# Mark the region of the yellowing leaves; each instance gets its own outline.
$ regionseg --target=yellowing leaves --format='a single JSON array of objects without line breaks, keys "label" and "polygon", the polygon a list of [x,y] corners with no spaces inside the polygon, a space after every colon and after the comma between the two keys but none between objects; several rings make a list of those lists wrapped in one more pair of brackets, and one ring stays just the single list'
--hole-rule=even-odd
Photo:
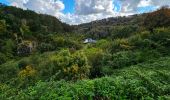
[{"label": "yellowing leaves", "polygon": [[64,73],[70,73],[75,74],[79,72],[79,67],[76,63],[76,65],[72,65],[71,67],[65,68],[63,69]]},{"label": "yellowing leaves", "polygon": [[72,73],[78,73],[79,68],[77,64],[75,66],[74,64],[71,68]]},{"label": "yellowing leaves", "polygon": [[19,74],[18,74],[20,78],[33,77],[36,75],[37,71],[35,69],[34,70],[32,66],[28,65],[27,67],[26,65],[26,68],[20,71]]}]

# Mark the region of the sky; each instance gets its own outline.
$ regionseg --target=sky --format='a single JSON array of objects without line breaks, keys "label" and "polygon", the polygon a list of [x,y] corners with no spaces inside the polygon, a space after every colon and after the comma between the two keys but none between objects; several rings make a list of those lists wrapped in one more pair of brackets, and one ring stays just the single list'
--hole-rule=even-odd
[{"label": "sky", "polygon": [[58,18],[62,21],[64,22],[72,25],[90,22],[90,21],[99,20],[104,18],[120,16],[125,16],[142,13],[149,12],[153,11],[163,6],[170,6],[170,0],[0,0],[0,2],[11,6],[15,6],[24,9],[29,9],[34,11],[38,13],[48,14],[54,16]]}]

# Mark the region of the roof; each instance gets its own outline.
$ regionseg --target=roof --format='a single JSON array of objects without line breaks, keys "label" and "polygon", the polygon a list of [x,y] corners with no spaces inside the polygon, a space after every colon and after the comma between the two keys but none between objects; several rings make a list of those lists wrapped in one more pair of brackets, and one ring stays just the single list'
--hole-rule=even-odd
[{"label": "roof", "polygon": [[88,38],[84,40],[84,43],[96,43],[96,40],[93,40],[92,38]]}]

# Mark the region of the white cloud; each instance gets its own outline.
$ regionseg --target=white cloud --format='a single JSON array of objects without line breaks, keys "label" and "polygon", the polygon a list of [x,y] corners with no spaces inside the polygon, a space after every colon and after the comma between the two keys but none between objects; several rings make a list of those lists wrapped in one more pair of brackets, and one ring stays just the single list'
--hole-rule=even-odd
[{"label": "white cloud", "polygon": [[10,1],[12,6],[20,7],[21,8],[25,9],[24,5],[22,5],[28,1],[24,0],[8,0]]},{"label": "white cloud", "polygon": [[65,7],[62,1],[58,0],[9,0],[11,1],[11,5],[19,7],[24,9],[28,9],[33,10],[39,13],[47,14],[56,16],[57,17],[61,16],[62,14],[62,12],[60,11],[64,10]]},{"label": "white cloud", "polygon": [[111,14],[99,13],[97,14],[92,14],[84,15],[70,14],[66,14],[63,16],[62,16],[61,20],[71,24],[77,24],[90,22],[95,20],[99,20],[105,18],[116,16],[118,16],[118,13]]},{"label": "white cloud", "polygon": [[85,0],[75,0],[75,6],[76,14],[81,15],[95,14],[102,13],[107,13],[111,14],[114,13],[113,8],[113,0],[87,0],[89,1]]},{"label": "white cloud", "polygon": [[152,2],[151,0],[141,0],[138,5],[137,7],[144,7],[149,6],[153,3]]},{"label": "white cloud", "polygon": [[114,11],[114,9],[113,0],[87,0],[89,1],[85,0],[75,0],[75,14],[70,15],[70,14],[66,16],[72,16],[70,17],[66,17],[68,18],[72,18],[69,20],[73,21],[70,23],[75,24],[77,24],[89,22],[91,21],[100,19],[109,17],[114,16],[118,15],[116,14],[118,13]]},{"label": "white cloud", "polygon": [[[28,9],[27,8],[35,11],[39,13],[43,13],[55,16],[65,22],[71,24],[77,24],[89,22],[91,21],[109,17],[122,16],[130,15],[133,14],[138,13],[138,8],[141,7],[154,6],[152,7],[158,8],[165,5],[170,5],[170,0],[75,0],[75,13],[70,14],[70,13],[65,14],[61,11],[64,10],[65,6],[62,1],[63,0],[9,0],[11,3],[11,5],[19,7],[24,9]],[[116,4],[114,3],[117,2],[118,2],[120,6],[120,9],[118,13],[117,11],[118,9]]]},{"label": "white cloud", "polygon": [[158,8],[162,7],[163,6],[170,6],[170,0],[152,0],[151,6],[152,5],[153,5]]}]

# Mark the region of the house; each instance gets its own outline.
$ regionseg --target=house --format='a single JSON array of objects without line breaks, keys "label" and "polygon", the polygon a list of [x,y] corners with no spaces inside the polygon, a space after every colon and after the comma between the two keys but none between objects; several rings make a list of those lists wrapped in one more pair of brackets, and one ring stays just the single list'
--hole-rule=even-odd
[{"label": "house", "polygon": [[83,43],[86,43],[84,44],[89,43],[96,43],[98,41],[91,39],[93,38],[89,38],[85,39]]}]

